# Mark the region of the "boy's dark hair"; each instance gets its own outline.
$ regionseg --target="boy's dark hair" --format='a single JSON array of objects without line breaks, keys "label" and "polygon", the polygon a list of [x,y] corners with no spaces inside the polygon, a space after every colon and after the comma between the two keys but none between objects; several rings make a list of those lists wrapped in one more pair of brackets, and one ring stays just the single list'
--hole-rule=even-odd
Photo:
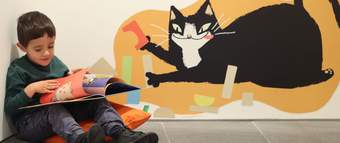
[{"label": "boy's dark hair", "polygon": [[57,34],[56,33],[55,27],[51,20],[45,15],[44,14],[37,11],[31,11],[33,12],[29,12],[22,15],[18,18],[17,31],[18,40],[21,45],[25,47],[26,47],[31,40],[41,37],[46,33],[47,33],[49,37],[53,37]]}]

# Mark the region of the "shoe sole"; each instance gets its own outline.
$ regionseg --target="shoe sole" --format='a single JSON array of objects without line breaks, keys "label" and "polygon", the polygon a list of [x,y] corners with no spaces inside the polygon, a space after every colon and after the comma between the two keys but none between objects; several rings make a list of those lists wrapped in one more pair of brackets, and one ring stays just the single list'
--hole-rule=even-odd
[{"label": "shoe sole", "polygon": [[154,133],[147,133],[145,134],[136,140],[136,141],[130,143],[158,143],[158,135]]}]

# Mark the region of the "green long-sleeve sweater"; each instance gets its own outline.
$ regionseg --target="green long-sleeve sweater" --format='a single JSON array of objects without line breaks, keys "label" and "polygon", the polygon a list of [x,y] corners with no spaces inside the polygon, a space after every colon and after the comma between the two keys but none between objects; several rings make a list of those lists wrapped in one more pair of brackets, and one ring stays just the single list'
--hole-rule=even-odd
[{"label": "green long-sleeve sweater", "polygon": [[65,76],[69,70],[66,65],[55,56],[47,67],[43,67],[34,63],[30,61],[26,55],[22,57],[13,61],[10,65],[8,69],[6,83],[5,111],[11,118],[15,122],[16,118],[23,114],[25,112],[31,111],[36,109],[20,110],[16,110],[19,108],[25,106],[34,104],[39,102],[39,94],[35,94],[32,98],[29,98],[24,91],[24,88],[31,83],[38,81],[57,78]]}]

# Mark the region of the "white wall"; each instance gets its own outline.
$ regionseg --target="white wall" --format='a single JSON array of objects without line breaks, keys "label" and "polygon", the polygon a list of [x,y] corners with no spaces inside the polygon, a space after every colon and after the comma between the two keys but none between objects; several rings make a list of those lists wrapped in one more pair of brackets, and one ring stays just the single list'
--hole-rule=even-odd
[{"label": "white wall", "polygon": [[3,0],[0,4],[0,25],[1,23],[0,30],[0,68],[0,121],[0,141],[5,138],[11,135],[11,133],[9,130],[8,124],[4,113],[4,109],[5,87],[5,82],[7,70],[7,68],[10,62],[12,55],[14,56],[16,55],[11,53],[13,43],[15,43],[15,16],[16,18],[14,3],[9,0]]},{"label": "white wall", "polygon": [[[42,12],[49,16],[55,24],[57,29],[56,53],[69,67],[73,68],[90,66],[97,60],[102,57],[106,58],[115,68],[113,53],[113,42],[114,36],[120,24],[130,16],[140,11],[147,9],[152,9],[169,10],[171,4],[179,8],[187,6],[197,0],[194,0],[144,0],[71,0],[1,0],[0,3],[0,86],[0,141],[12,134],[9,131],[3,110],[5,91],[5,83],[7,68],[10,62],[11,57],[15,57],[16,50],[12,48],[16,41],[16,20],[19,15],[32,10],[37,10]],[[102,50],[97,50],[99,48]]]}]

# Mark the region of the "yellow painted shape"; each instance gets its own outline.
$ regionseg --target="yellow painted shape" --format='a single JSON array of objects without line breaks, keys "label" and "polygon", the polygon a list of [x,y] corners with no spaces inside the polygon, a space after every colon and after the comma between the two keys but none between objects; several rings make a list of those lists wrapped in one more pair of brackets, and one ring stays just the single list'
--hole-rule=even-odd
[{"label": "yellow painted shape", "polygon": [[210,106],[214,103],[215,99],[216,98],[208,96],[200,95],[194,95],[194,100],[196,104],[196,105],[203,106]]}]

